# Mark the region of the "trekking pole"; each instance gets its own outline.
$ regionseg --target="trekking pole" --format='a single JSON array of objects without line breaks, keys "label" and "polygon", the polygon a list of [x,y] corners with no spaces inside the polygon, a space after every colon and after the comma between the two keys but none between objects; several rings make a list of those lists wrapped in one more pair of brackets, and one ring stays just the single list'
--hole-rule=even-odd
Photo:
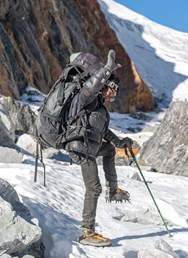
[{"label": "trekking pole", "polygon": [[41,156],[40,160],[43,166],[44,172],[44,188],[46,185],[46,172],[45,165],[43,161],[43,155],[42,151],[42,147],[40,144],[40,158]]},{"label": "trekking pole", "polygon": [[36,150],[35,165],[35,169],[34,178],[34,182],[38,181],[37,180],[37,174],[38,166],[39,152],[39,144],[37,139],[36,146]]},{"label": "trekking pole", "polygon": [[39,143],[37,139],[36,147],[36,151],[35,164],[35,169],[34,178],[34,182],[37,182],[37,177],[38,167],[38,163],[39,157],[40,159],[41,164],[42,163],[44,171],[44,186],[46,186],[46,172],[45,165],[43,161],[42,148],[41,143],[40,145],[40,157],[39,156]]},{"label": "trekking pole", "polygon": [[[171,235],[169,230],[167,226],[167,224],[164,219],[158,206],[150,189],[140,168],[138,164],[137,160],[133,151],[131,147],[128,147],[128,149],[138,169],[145,184],[150,194],[155,205],[160,216],[167,231],[169,235],[169,237],[172,237],[172,235]],[[125,153],[127,156],[127,152],[125,148]]]}]

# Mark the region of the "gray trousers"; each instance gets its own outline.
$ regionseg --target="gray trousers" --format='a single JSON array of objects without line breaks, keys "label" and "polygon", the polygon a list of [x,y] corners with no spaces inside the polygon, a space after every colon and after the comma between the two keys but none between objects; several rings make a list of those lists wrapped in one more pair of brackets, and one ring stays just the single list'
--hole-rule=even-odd
[{"label": "gray trousers", "polygon": [[[99,177],[98,174],[98,169],[96,161],[96,159],[92,160],[90,160],[81,164],[81,168],[83,179],[85,186],[86,190],[85,195],[83,211],[83,217],[82,221],[81,226],[84,227],[91,229],[94,229],[95,223],[97,204],[98,198],[102,190]],[[102,156],[103,158],[103,169],[105,174],[105,178],[107,182],[108,182],[110,187],[110,191],[113,191],[116,187],[117,189],[117,176],[115,168],[115,148],[112,144],[108,142],[104,142],[101,146],[99,150],[98,156]]]}]

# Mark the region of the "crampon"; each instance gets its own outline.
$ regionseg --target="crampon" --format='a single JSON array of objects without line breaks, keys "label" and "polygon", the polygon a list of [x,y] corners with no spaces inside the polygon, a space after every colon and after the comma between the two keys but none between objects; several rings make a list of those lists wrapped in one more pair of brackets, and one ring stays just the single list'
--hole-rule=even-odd
[{"label": "crampon", "polygon": [[106,202],[113,202],[111,201],[120,202],[126,202],[126,201],[130,202],[130,193],[129,195],[128,191],[123,190],[119,188],[116,189],[112,192],[110,192],[108,188],[106,191],[106,197],[105,195]]}]

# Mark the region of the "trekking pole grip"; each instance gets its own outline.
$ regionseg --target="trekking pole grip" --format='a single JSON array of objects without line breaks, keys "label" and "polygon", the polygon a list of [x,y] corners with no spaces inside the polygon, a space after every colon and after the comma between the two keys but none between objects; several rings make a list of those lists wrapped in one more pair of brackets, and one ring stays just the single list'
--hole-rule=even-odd
[{"label": "trekking pole grip", "polygon": [[133,148],[129,146],[128,149],[133,159],[135,159],[135,155],[132,149]]}]

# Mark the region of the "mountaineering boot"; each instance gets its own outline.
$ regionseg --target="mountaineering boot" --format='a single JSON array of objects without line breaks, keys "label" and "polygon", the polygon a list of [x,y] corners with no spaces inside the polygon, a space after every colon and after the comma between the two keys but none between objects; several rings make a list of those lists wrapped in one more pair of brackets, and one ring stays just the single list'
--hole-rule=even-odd
[{"label": "mountaineering boot", "polygon": [[102,235],[95,233],[95,231],[91,229],[86,228],[82,228],[82,233],[78,240],[78,242],[84,245],[89,245],[98,247],[102,247],[109,246],[111,244],[111,240],[108,238],[102,236]]},{"label": "mountaineering boot", "polygon": [[124,202],[122,201],[126,202],[126,201],[130,202],[130,194],[126,191],[119,188],[117,188],[113,191],[111,193],[109,189],[107,186],[106,193],[105,197],[106,201],[107,202],[115,201],[118,202]]}]

